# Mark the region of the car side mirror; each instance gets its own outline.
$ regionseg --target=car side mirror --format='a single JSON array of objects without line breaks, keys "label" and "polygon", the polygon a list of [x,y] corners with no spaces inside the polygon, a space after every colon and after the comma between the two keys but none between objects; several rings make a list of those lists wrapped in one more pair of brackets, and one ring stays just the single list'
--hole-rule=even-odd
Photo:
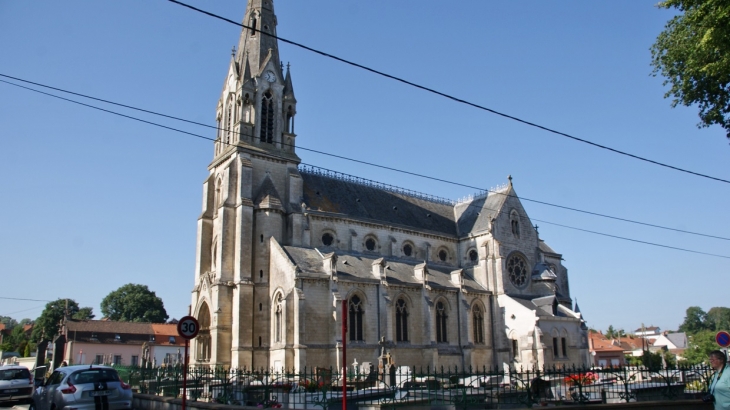
[{"label": "car side mirror", "polygon": [[34,381],[34,385],[37,389],[37,387],[41,387],[45,385],[45,380],[43,379],[35,379]]}]

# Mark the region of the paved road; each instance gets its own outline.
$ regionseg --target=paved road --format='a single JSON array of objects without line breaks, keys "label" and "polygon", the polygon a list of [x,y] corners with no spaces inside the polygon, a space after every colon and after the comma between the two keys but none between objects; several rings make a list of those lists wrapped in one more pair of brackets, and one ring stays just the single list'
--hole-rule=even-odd
[{"label": "paved road", "polygon": [[6,402],[2,402],[4,403],[0,403],[0,410],[11,410],[9,409],[18,410],[28,410],[30,405],[26,404],[20,404],[12,402],[8,403]]}]

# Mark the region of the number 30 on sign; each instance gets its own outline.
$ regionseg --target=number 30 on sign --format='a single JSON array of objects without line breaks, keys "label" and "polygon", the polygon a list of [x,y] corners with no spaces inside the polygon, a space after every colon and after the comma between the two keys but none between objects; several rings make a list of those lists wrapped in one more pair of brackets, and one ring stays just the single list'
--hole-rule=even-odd
[{"label": "number 30 on sign", "polygon": [[195,338],[198,334],[199,330],[199,324],[196,318],[190,316],[186,316],[181,318],[177,325],[178,334],[182,337],[186,339],[191,339]]}]

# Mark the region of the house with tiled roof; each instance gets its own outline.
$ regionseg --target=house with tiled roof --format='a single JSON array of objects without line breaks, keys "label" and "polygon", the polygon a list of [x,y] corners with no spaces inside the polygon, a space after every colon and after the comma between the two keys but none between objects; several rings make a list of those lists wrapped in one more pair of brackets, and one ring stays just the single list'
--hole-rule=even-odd
[{"label": "house with tiled roof", "polygon": [[603,368],[608,367],[617,367],[625,365],[625,358],[624,351],[617,339],[609,339],[601,332],[589,332],[589,347],[590,353],[593,359],[593,365],[598,366]]},{"label": "house with tiled roof", "polygon": [[135,366],[140,365],[145,361],[153,364],[176,363],[181,362],[184,340],[177,335],[176,324],[158,324],[131,322],[119,322],[104,320],[67,320],[62,327],[62,336],[65,340],[63,360],[70,364],[91,364],[128,365]]}]

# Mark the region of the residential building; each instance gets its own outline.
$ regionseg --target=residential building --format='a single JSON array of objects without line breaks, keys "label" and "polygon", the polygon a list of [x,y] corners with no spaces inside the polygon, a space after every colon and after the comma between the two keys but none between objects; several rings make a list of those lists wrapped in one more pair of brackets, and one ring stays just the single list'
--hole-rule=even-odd
[{"label": "residential building", "polygon": [[688,339],[686,333],[682,332],[668,333],[670,332],[663,332],[653,340],[652,346],[656,348],[661,348],[670,352],[677,356],[677,358],[681,358],[688,345]]},{"label": "residential building", "polygon": [[184,340],[177,335],[176,324],[156,324],[132,322],[119,322],[103,320],[66,320],[62,327],[61,334],[65,343],[63,350],[63,360],[70,364],[90,364],[123,365],[137,366],[145,362],[155,365],[180,363],[182,356],[181,352],[185,345]]},{"label": "residential building", "polygon": [[642,327],[637,329],[634,331],[634,335],[638,337],[652,337],[660,335],[662,332],[660,328],[656,326],[643,327],[642,325]]},{"label": "residential building", "polygon": [[[350,358],[374,363],[386,352],[397,365],[468,368],[508,364],[515,367],[588,365],[589,361],[587,331],[582,315],[574,309],[563,256],[544,242],[523,207],[510,176],[506,184],[461,201],[452,201],[320,168],[303,166],[297,152],[298,137],[294,129],[297,106],[290,66],[282,67],[276,37],[277,21],[272,0],[248,0],[237,50],[231,57],[216,110],[218,129],[208,175],[203,184],[203,208],[198,220],[197,251],[191,310],[202,326],[191,357],[196,364],[254,368],[295,369],[317,366],[338,368],[344,341]],[[343,341],[341,329],[346,317],[348,333]]]},{"label": "residential building", "polygon": [[590,353],[593,359],[592,365],[603,368],[610,367],[617,367],[624,366],[626,362],[625,361],[624,349],[620,346],[620,342],[616,339],[609,339],[600,332],[588,332]]}]

